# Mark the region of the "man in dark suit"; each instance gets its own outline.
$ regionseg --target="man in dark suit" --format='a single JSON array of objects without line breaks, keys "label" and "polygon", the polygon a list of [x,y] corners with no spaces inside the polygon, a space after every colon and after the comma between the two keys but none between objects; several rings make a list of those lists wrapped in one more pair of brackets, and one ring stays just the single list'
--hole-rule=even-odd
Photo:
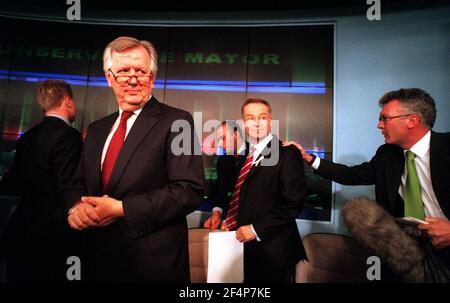
[{"label": "man in dark suit", "polygon": [[305,258],[305,253],[297,225],[295,220],[302,209],[306,190],[306,182],[301,155],[292,147],[282,147],[279,140],[271,133],[272,124],[270,103],[261,99],[248,99],[243,105],[241,110],[245,126],[245,132],[249,142],[249,153],[240,170],[226,218],[222,225],[225,230],[236,230],[236,237],[239,241],[244,243],[244,282],[288,282],[292,281],[295,266],[299,260]]},{"label": "man in dark suit", "polygon": [[232,120],[224,120],[218,127],[215,132],[216,140],[216,147],[219,149],[217,161],[217,178],[215,199],[212,203],[213,208],[211,216],[204,222],[204,228],[211,229],[215,229],[219,228],[222,221],[222,215],[226,212],[240,169],[245,159],[245,151],[246,147],[242,130],[236,122]]},{"label": "man in dark suit", "polygon": [[36,125],[26,132],[17,142],[13,165],[0,182],[0,192],[4,195],[19,195],[21,198],[17,208],[10,219],[3,235],[2,248],[7,264],[7,281],[12,282],[61,282],[66,281],[66,261],[69,256],[76,254],[76,238],[66,221],[65,199],[80,157],[82,146],[82,141],[80,133],[69,125],[76,118],[76,107],[70,86],[63,81],[47,80],[40,83],[37,88],[37,101],[42,109],[45,116],[42,122]]},{"label": "man in dark suit", "polygon": [[[194,155],[192,150],[197,142],[194,137],[193,119],[189,113],[158,102],[151,94],[157,71],[157,54],[151,43],[129,37],[120,37],[109,43],[104,52],[104,69],[106,77],[115,94],[119,107],[119,111],[92,123],[89,128],[81,160],[76,173],[69,203],[68,220],[73,229],[82,230],[86,238],[86,254],[81,261],[87,271],[85,278],[92,281],[137,282],[189,282],[188,240],[186,215],[198,208],[202,202],[204,179],[201,155]],[[178,125],[185,128],[180,134]]]},{"label": "man in dark suit", "polygon": [[380,99],[379,103],[382,108],[377,126],[385,137],[386,144],[379,147],[374,157],[368,162],[353,166],[348,166],[317,158],[306,153],[301,145],[295,143],[302,153],[303,159],[313,167],[319,175],[345,185],[370,185],[375,184],[376,200],[382,206],[391,214],[396,217],[411,216],[408,204],[403,201],[407,195],[408,171],[405,159],[409,151],[414,154],[413,158],[420,187],[420,191],[416,195],[420,201],[419,211],[429,224],[423,224],[418,227],[427,231],[435,248],[449,250],[450,242],[450,189],[448,178],[450,171],[450,133],[438,133],[431,130],[436,118],[435,102],[427,92],[417,88],[412,88],[388,92]]}]

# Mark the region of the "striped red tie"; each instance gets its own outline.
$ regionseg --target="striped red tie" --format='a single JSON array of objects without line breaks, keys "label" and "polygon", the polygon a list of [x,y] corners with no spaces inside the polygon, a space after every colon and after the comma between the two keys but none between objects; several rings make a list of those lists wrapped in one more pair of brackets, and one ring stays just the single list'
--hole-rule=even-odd
[{"label": "striped red tie", "polygon": [[119,125],[112,138],[109,145],[103,162],[101,179],[102,177],[102,187],[103,193],[106,193],[108,184],[117,158],[119,154],[123,144],[125,137],[127,125],[127,120],[135,113],[131,112],[123,111],[121,116]]},{"label": "striped red tie", "polygon": [[225,221],[227,226],[229,230],[233,230],[237,228],[237,219],[241,187],[247,177],[250,170],[252,166],[254,155],[253,157],[254,149],[253,146],[243,165],[240,171],[239,176],[236,182],[234,190],[229,207]]}]

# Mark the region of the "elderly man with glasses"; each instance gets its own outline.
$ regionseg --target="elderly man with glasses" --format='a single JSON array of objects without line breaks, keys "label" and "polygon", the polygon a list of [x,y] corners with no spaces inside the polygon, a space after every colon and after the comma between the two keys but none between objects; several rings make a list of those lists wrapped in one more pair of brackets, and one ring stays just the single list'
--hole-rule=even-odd
[{"label": "elderly man with glasses", "polygon": [[[77,171],[69,200],[68,221],[72,228],[83,232],[85,239],[85,252],[80,261],[85,267],[84,277],[89,281],[134,282],[189,282],[188,244],[186,215],[197,209],[202,202],[204,181],[201,155],[193,155],[194,144],[198,144],[193,133],[193,119],[189,113],[158,102],[151,94],[157,71],[157,54],[151,43],[128,37],[119,37],[110,43],[104,51],[103,66],[107,80],[117,99],[118,111],[91,124],[88,131],[82,157]],[[172,142],[181,132],[172,130],[172,124],[176,121],[183,121],[191,127],[186,144],[192,147],[191,152],[172,151]]]},{"label": "elderly man with glasses", "polygon": [[303,159],[314,168],[317,174],[342,184],[349,185],[375,185],[376,201],[395,217],[414,217],[421,220],[425,220],[428,224],[420,224],[418,228],[427,231],[427,235],[450,270],[450,209],[450,188],[448,179],[450,174],[450,133],[439,133],[432,130],[436,117],[435,101],[427,92],[417,88],[411,88],[388,92],[378,101],[382,108],[377,126],[381,131],[387,143],[379,147],[374,157],[368,162],[353,166],[338,164],[308,154],[300,144],[293,142],[289,142],[285,144],[295,144],[302,153]]}]

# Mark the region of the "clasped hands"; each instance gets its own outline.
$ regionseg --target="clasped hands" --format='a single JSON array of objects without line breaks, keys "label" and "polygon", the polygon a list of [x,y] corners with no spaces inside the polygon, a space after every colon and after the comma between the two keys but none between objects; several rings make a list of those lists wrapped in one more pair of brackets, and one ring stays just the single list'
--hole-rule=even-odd
[{"label": "clasped hands", "polygon": [[81,198],[69,212],[68,218],[68,222],[72,229],[82,230],[94,227],[104,227],[114,222],[119,218],[124,216],[122,202],[106,195],[99,197],[95,197],[85,196]]}]

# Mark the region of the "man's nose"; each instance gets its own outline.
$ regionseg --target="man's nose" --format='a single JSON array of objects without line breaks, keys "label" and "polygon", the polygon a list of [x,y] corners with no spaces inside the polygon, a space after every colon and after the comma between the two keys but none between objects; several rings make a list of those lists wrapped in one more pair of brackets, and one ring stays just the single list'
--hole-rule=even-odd
[{"label": "man's nose", "polygon": [[137,79],[136,75],[132,74],[131,76],[130,74],[130,79],[129,84],[132,85],[137,85],[138,82]]}]

